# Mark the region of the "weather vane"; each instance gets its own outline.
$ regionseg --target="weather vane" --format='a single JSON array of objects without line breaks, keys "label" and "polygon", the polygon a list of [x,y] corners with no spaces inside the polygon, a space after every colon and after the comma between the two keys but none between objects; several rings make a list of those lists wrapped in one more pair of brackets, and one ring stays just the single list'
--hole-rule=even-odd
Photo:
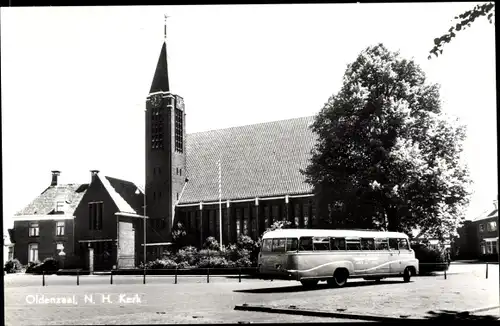
[{"label": "weather vane", "polygon": [[168,14],[164,14],[164,20],[165,18],[164,27],[164,38],[166,41],[167,35],[167,18],[170,17],[166,15]]}]

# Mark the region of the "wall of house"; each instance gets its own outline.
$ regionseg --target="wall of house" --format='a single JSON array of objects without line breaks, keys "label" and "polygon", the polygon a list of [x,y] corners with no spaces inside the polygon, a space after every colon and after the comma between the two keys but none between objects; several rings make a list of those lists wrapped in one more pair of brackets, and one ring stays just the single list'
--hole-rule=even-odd
[{"label": "wall of house", "polygon": [[[57,243],[62,243],[66,254],[66,260],[71,261],[74,256],[74,219],[68,219],[63,221],[65,222],[65,231],[63,236],[56,236],[56,226],[57,220],[22,221],[14,221],[14,257],[16,258],[24,265],[28,263],[29,257],[28,251],[30,243],[38,243],[38,257],[40,261],[51,257],[58,258]],[[29,237],[29,228],[31,223],[38,223],[39,227],[39,236],[35,237]]]},{"label": "wall of house", "polygon": [[[116,249],[117,229],[117,216],[114,214],[119,210],[99,179],[99,177],[92,181],[75,213],[75,253],[84,261],[84,266],[88,266],[87,258],[88,250],[88,243],[80,243],[79,240],[99,240],[110,239],[114,241],[110,243],[111,256],[108,260],[116,262]],[[103,201],[102,230],[91,230],[89,224],[89,203]]]},{"label": "wall of house", "polygon": [[[481,243],[484,239],[489,238],[497,238],[498,236],[498,216],[494,216],[492,217],[487,219],[483,219],[475,222],[477,226],[476,228],[477,236],[476,248],[477,248],[479,255],[482,255],[481,248]],[[491,222],[496,222],[496,228],[492,230],[488,229],[488,224]],[[481,230],[481,226],[483,227]]]}]

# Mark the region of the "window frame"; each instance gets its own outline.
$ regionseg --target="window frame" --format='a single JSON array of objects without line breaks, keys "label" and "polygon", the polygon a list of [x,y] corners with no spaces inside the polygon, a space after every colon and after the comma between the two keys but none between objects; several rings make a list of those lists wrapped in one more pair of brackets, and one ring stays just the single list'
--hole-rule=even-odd
[{"label": "window frame", "polygon": [[[333,237],[329,237],[330,247],[330,251],[346,251],[347,249],[346,241],[345,237],[337,237],[339,238]],[[332,243],[332,239],[333,241],[338,240],[342,240],[343,242],[343,249],[341,245],[340,247],[336,246],[334,246],[340,249],[333,249],[334,245]],[[335,243],[334,241],[333,243]]]},{"label": "window frame", "polygon": [[[330,237],[313,237],[312,241],[313,247],[313,251],[331,251],[330,242]],[[326,249],[318,249],[316,248],[316,244],[327,244],[328,248]],[[318,240],[321,239],[321,241],[316,241],[314,240]],[[325,241],[326,239],[326,243]]]},{"label": "window frame", "polygon": [[[29,243],[28,246],[28,262],[34,262],[39,260],[39,258],[38,252],[39,253],[38,243]],[[33,257],[33,252],[36,251],[36,259],[31,259],[35,257]]]},{"label": "window frame", "polygon": [[[398,243],[398,250],[409,250],[407,251],[411,250],[411,247],[407,238],[398,238],[397,241],[398,239],[397,245]],[[405,241],[403,242],[406,243],[406,247],[408,248],[404,248],[402,249],[400,245],[401,241]]]},{"label": "window frame", "polygon": [[56,236],[64,236],[65,234],[65,221],[63,220],[61,221],[56,221]]},{"label": "window frame", "polygon": [[[399,245],[398,238],[388,238],[388,243],[390,252],[391,251],[398,251],[399,249]],[[395,248],[392,248],[391,245],[391,240],[396,242],[396,244]]]},{"label": "window frame", "polygon": [[39,237],[40,235],[40,227],[39,222],[33,222],[29,224],[29,237]]},{"label": "window frame", "polygon": [[[376,249],[375,242],[375,238],[361,238],[360,241],[361,251],[375,251]],[[369,247],[366,250],[364,247],[365,244],[368,244],[368,247],[370,244],[372,245],[371,248]],[[371,242],[370,241],[371,239]]]},{"label": "window frame", "polygon": [[[297,252],[298,250],[298,245],[299,243],[298,238],[286,238],[286,252]],[[293,248],[293,244],[295,244],[294,249],[289,248],[289,243],[290,243],[291,241],[292,245]]]},{"label": "window frame", "polygon": [[[349,251],[361,251],[361,238],[353,238],[347,239],[347,238],[345,239],[346,243],[346,250]],[[355,249],[349,248],[349,245],[353,245],[356,244],[357,246],[357,248]]]},{"label": "window frame", "polygon": [[[302,252],[302,251],[311,252],[309,251],[314,251],[313,241],[313,237],[312,236],[308,236],[306,237],[300,237],[299,240],[298,246],[298,250]],[[300,249],[303,247],[302,240],[310,240],[310,244],[311,248],[309,249]]]}]

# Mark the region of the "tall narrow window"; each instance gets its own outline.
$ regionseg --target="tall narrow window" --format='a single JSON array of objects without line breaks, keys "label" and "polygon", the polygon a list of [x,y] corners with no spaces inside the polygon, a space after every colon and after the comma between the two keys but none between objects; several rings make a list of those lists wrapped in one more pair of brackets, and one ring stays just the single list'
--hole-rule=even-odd
[{"label": "tall narrow window", "polygon": [[56,224],[56,236],[63,236],[65,232],[65,222],[63,221],[57,221]]},{"label": "tall narrow window", "polygon": [[29,236],[31,237],[35,237],[39,236],[39,224],[37,223],[31,223],[29,229]]},{"label": "tall narrow window", "polygon": [[31,243],[33,244],[29,244],[29,250],[28,254],[29,258],[29,262],[39,261],[38,260],[38,244],[36,243]]},{"label": "tall narrow window", "polygon": [[103,210],[103,202],[91,202],[93,203],[89,203],[89,229],[92,230],[102,230]]},{"label": "tall narrow window", "polygon": [[160,108],[156,108],[151,110],[151,148],[155,150],[164,149],[163,140],[163,128],[164,128],[162,112]]},{"label": "tall narrow window", "polygon": [[242,218],[241,209],[236,209],[236,234],[238,237],[241,233],[241,224]]},{"label": "tall narrow window", "polygon": [[183,151],[183,115],[182,117],[183,112],[179,109],[175,109],[175,151],[182,153]]}]

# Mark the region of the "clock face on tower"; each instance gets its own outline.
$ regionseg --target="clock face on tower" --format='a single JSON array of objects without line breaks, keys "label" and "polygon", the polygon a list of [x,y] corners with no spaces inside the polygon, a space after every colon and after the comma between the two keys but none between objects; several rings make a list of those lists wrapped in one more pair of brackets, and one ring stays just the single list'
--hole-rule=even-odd
[{"label": "clock face on tower", "polygon": [[152,106],[156,108],[161,106],[162,100],[162,99],[161,95],[157,94],[159,95],[152,95],[150,99]]}]

